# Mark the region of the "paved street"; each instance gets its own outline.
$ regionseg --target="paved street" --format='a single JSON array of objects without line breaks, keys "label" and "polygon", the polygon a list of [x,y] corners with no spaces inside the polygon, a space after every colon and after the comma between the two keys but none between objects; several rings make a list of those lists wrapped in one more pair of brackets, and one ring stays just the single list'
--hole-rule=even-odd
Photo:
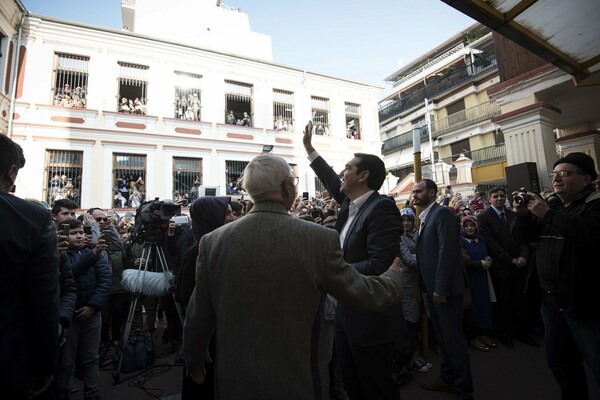
[{"label": "paved street", "polygon": [[[516,341],[514,350],[503,347],[485,353],[471,349],[471,362],[475,386],[475,398],[482,400],[559,400],[560,396],[558,387],[546,365],[543,347],[539,350]],[[181,381],[182,365],[172,365],[176,355],[172,355],[157,359],[155,365],[160,365],[142,377],[117,386],[113,386],[112,367],[101,371],[102,386],[101,390],[102,398],[106,400],[132,400],[157,398],[171,400],[178,400]],[[452,395],[427,391],[419,387],[420,379],[433,379],[439,368],[440,357],[435,354],[427,358],[434,364],[434,369],[427,373],[413,372],[409,381],[400,391],[402,400],[453,400]],[[588,382],[590,386],[590,399],[600,399],[600,391],[588,370]],[[161,342],[156,340],[158,354],[163,350]],[[77,400],[83,395],[79,392],[72,397]],[[155,396],[146,394],[143,388]],[[537,338],[541,343],[542,337]]]}]

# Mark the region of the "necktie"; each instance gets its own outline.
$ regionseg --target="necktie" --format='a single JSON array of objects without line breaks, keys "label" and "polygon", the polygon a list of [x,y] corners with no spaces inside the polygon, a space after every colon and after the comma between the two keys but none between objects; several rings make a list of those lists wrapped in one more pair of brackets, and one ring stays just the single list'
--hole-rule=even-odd
[{"label": "necktie", "polygon": [[505,227],[508,228],[508,225],[506,217],[504,212],[501,212],[500,215],[500,217]]}]

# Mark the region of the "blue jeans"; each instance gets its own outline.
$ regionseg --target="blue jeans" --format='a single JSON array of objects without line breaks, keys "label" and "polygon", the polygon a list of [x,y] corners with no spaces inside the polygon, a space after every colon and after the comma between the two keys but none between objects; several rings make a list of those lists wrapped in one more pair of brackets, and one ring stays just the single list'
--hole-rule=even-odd
[{"label": "blue jeans", "polygon": [[101,313],[97,312],[84,322],[72,321],[66,336],[67,341],[61,348],[61,352],[56,376],[55,380],[56,384],[57,399],[68,399],[70,394],[69,389],[69,383],[74,371],[76,359],[79,360],[81,367],[81,374],[84,384],[84,398],[91,398],[99,392],[99,350],[101,331]]},{"label": "blue jeans", "polygon": [[557,306],[555,296],[545,293],[542,300],[541,314],[545,329],[546,353],[548,364],[553,373],[556,380],[561,388],[562,400],[572,399],[585,400],[589,399],[588,387],[583,364],[584,360],[589,364],[598,385],[600,385],[600,317],[596,316],[583,318],[561,311]]}]

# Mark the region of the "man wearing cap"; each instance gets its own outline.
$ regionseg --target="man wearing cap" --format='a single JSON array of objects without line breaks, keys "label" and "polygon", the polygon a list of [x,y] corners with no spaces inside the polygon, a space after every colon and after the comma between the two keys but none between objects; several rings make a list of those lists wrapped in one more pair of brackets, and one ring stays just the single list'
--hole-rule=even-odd
[{"label": "man wearing cap", "polygon": [[551,175],[553,188],[560,202],[547,203],[536,194],[528,193],[530,201],[515,205],[517,216],[512,234],[522,243],[537,241],[535,268],[530,268],[530,274],[537,272],[543,295],[541,314],[544,323],[547,361],[561,389],[562,399],[589,399],[588,387],[582,361],[586,360],[592,371],[596,381],[600,386],[600,297],[597,292],[600,287],[600,271],[596,257],[596,248],[600,242],[600,193],[595,191],[591,184],[597,177],[594,161],[590,156],[579,152],[569,154],[555,163]]}]

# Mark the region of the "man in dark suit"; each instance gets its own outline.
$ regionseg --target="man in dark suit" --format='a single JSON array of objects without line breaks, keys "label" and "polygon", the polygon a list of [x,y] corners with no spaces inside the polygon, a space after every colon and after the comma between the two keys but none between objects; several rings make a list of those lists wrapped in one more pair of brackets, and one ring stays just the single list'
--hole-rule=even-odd
[{"label": "man in dark suit", "polygon": [[432,322],[443,359],[440,376],[434,380],[420,382],[424,389],[454,393],[457,399],[473,399],[473,385],[467,343],[463,330],[463,295],[465,291],[465,279],[464,262],[461,251],[457,219],[450,210],[437,204],[435,200],[437,195],[437,185],[428,178],[415,183],[412,191],[415,205],[423,209],[420,215],[421,224],[417,246],[417,261],[425,285]]},{"label": "man in dark suit", "polygon": [[[377,193],[386,176],[385,163],[375,155],[357,153],[346,165],[340,177],[316,151],[312,145],[312,122],[305,127],[303,142],[313,169],[330,194],[341,206],[335,227],[340,234],[340,243],[344,252],[344,259],[363,275],[381,275],[398,254],[402,231],[402,222],[398,209],[392,200]],[[399,399],[397,386],[392,377],[393,369],[392,359],[394,342],[406,330],[401,304],[396,305],[383,312],[362,312],[341,301],[337,307],[335,341],[335,349],[339,359],[345,389],[350,399]]]},{"label": "man in dark suit", "polygon": [[58,341],[58,312],[59,276],[56,232],[52,224],[50,212],[41,207],[11,195],[18,172],[26,163],[21,147],[6,136],[0,134],[0,217],[3,227],[0,231],[0,252],[2,259],[0,266],[0,388],[3,398],[20,399],[40,394],[46,390],[51,383],[56,364]]},{"label": "man in dark suit", "polygon": [[526,244],[521,244],[511,236],[510,228],[515,218],[515,212],[505,207],[506,199],[506,191],[500,187],[494,187],[489,191],[490,207],[477,217],[481,233],[485,240],[490,255],[493,261],[490,272],[497,300],[494,314],[497,332],[502,343],[509,348],[513,348],[515,339],[535,347],[540,347],[527,333],[527,320],[528,304],[527,297],[524,293],[527,271],[528,248]]}]

